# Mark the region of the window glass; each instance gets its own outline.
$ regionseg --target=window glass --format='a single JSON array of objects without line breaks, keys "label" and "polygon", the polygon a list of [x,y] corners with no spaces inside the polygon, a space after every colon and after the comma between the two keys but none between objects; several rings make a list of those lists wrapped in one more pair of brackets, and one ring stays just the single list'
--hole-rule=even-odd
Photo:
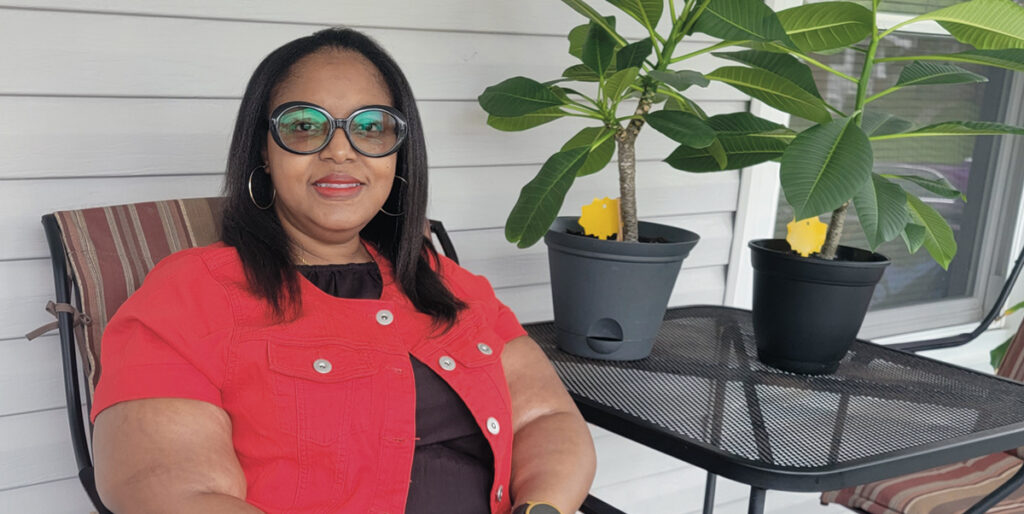
[{"label": "window glass", "polygon": [[[916,255],[910,255],[901,237],[883,245],[876,250],[890,258],[892,263],[876,289],[872,310],[911,305],[972,295],[975,281],[971,273],[978,258],[976,248],[980,243],[979,220],[996,174],[991,168],[993,141],[991,136],[976,137],[933,137],[874,142],[875,171],[879,173],[912,174],[932,179],[943,177],[967,195],[968,202],[943,198],[905,182],[899,184],[940,212],[953,227],[959,250],[948,272],[939,267],[923,247]],[[957,65],[988,77],[990,82],[983,84],[924,86],[906,88],[870,103],[867,109],[894,115],[922,126],[948,120],[970,120],[1003,121],[1000,105],[1008,81],[1005,71],[956,62]],[[907,33],[897,33],[884,38],[877,57],[958,52],[971,49],[947,36]],[[853,83],[812,66],[821,93],[829,103],[848,113],[854,111],[855,89]],[[821,58],[826,64],[849,75],[859,76],[865,54],[855,51],[846,51]],[[896,82],[901,70],[911,61],[895,61],[876,65],[871,94],[884,90]],[[914,13],[926,12],[957,0],[924,2],[884,3],[885,10]],[[841,245],[864,248],[868,246],[856,217],[848,215]],[[792,220],[792,209],[780,198],[776,229],[776,237],[785,237],[787,223]],[[793,117],[790,124],[799,130],[810,123]],[[820,218],[828,222],[828,214]]]}]

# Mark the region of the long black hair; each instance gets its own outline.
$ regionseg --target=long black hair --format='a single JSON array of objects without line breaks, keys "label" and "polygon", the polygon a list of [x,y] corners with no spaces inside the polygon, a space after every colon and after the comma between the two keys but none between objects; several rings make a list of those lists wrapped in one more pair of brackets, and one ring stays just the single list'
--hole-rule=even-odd
[{"label": "long black hair", "polygon": [[[264,165],[263,158],[269,127],[270,101],[278,86],[288,78],[293,65],[304,57],[323,50],[347,50],[359,53],[374,65],[387,85],[395,108],[403,114],[408,124],[407,138],[397,155],[396,177],[405,179],[407,186],[397,179],[383,209],[400,216],[378,213],[361,232],[361,236],[373,245],[392,265],[396,281],[417,310],[431,316],[437,324],[452,325],[465,304],[453,295],[430,264],[438,265],[438,258],[430,239],[426,237],[427,167],[425,144],[421,122],[410,86],[397,64],[377,43],[360,32],[342,28],[329,28],[290,42],[269,54],[254,71],[241,102],[229,152],[225,183],[226,202],[223,213],[221,237],[225,243],[236,248],[243,264],[250,289],[268,301],[279,320],[297,314],[301,306],[298,277],[291,255],[292,245],[274,210],[258,208],[250,196],[250,176],[253,170]],[[263,172],[253,174],[252,193],[263,206],[272,199],[272,186]]]}]

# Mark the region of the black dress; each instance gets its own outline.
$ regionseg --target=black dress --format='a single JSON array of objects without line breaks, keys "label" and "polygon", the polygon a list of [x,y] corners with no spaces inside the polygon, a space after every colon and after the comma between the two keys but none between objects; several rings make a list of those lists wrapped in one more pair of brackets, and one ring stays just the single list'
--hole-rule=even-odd
[{"label": "black dress", "polygon": [[[427,366],[410,355],[415,380],[416,394],[416,443],[406,507],[406,514],[479,514],[489,512],[489,497],[493,479],[493,455],[487,442],[468,409],[451,387]],[[339,265],[297,266],[298,271],[309,281],[328,294],[342,298],[379,299],[383,285],[379,269],[374,262]]]}]

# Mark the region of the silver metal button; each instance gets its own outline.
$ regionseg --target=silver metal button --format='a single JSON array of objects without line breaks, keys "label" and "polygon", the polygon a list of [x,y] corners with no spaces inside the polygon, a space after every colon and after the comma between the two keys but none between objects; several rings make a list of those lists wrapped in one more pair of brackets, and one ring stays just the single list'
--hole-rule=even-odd
[{"label": "silver metal button", "polygon": [[456,363],[451,357],[447,356],[442,356],[439,360],[439,364],[441,368],[447,371],[451,371],[455,369]]},{"label": "silver metal button", "polygon": [[500,432],[500,426],[498,421],[493,417],[489,417],[486,423],[487,429],[491,434],[496,435]]},{"label": "silver metal button", "polygon": [[502,501],[503,497],[503,486],[499,485],[499,486],[496,492],[496,501],[500,503]]},{"label": "silver metal button", "polygon": [[481,342],[477,344],[477,347],[480,352],[485,355],[491,355],[493,352],[492,348],[488,345],[485,343]]},{"label": "silver metal button", "polygon": [[329,373],[332,369],[332,363],[326,359],[321,358],[314,361],[313,366],[318,373],[325,374]]},{"label": "silver metal button", "polygon": [[389,325],[393,322],[394,318],[393,314],[388,309],[381,309],[376,314],[376,320],[380,325],[385,326]]}]

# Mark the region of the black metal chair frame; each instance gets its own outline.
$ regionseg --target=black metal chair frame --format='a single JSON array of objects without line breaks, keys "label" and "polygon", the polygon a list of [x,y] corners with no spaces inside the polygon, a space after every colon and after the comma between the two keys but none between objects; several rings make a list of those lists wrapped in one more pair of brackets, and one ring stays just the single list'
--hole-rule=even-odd
[{"label": "black metal chair frame", "polygon": [[[56,314],[61,348],[67,413],[73,449],[78,469],[78,476],[86,492],[99,514],[113,514],[103,505],[96,488],[93,463],[90,449],[91,427],[82,409],[82,393],[80,387],[78,367],[78,353],[74,338],[73,313],[58,311]],[[42,216],[42,222],[52,260],[56,303],[73,304],[80,309],[81,301],[77,287],[68,269],[67,254],[56,218],[53,214]],[[444,254],[458,264],[459,259],[449,236],[442,223],[436,220],[429,220],[430,231],[437,239]],[[580,510],[585,514],[623,514],[622,512],[597,498],[589,495]],[[91,409],[92,398],[87,398],[87,407]],[[90,433],[85,434],[88,426]]]}]

